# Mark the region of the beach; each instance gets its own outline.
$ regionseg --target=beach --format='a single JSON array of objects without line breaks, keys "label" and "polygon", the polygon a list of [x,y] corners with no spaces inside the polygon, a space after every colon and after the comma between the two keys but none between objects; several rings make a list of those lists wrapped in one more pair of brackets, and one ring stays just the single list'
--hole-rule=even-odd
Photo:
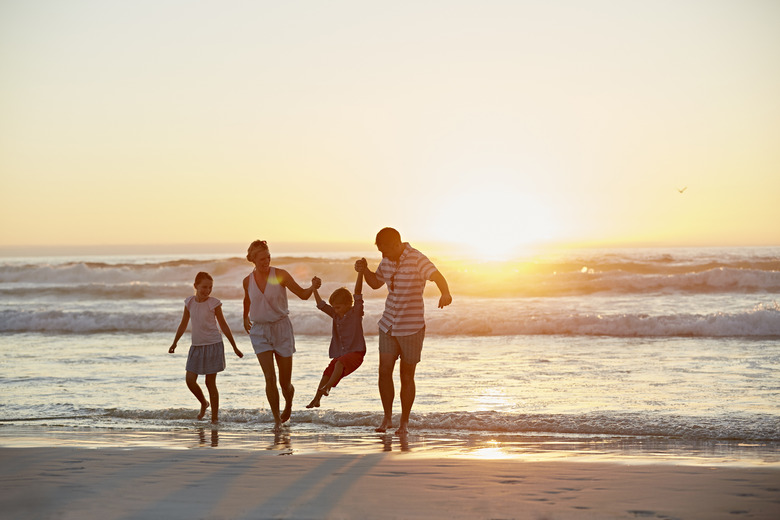
[{"label": "beach", "polygon": [[557,461],[526,461],[521,458],[489,459],[406,455],[401,453],[313,453],[284,456],[261,450],[206,449],[112,448],[37,447],[33,448],[0,448],[1,471],[0,508],[7,519],[277,519],[396,519],[411,518],[514,519],[647,518],[670,519],[776,519],[780,513],[780,467],[745,467]]},{"label": "beach", "polygon": [[[291,421],[275,435],[261,371],[241,324],[241,280],[252,268],[238,255],[144,255],[8,258],[0,260],[0,506],[3,518],[159,519],[178,518],[475,518],[479,519],[654,518],[778,518],[780,508],[780,248],[708,249],[590,250],[493,263],[466,263],[445,257],[432,258],[451,284],[455,300],[447,309],[436,309],[436,287],[426,294],[426,336],[408,437],[374,432],[383,415],[376,385],[378,363],[376,323],[382,311],[385,291],[367,291],[364,321],[368,351],[363,365],[333,389],[320,408],[305,409],[327,364],[331,322],[312,302],[290,299],[290,316],[296,336],[293,376],[296,392]],[[197,403],[184,384],[187,333],[175,355],[167,351],[198,270],[214,274],[214,292],[245,356],[240,359],[227,350],[227,369],[217,377],[221,400],[218,427],[196,419]],[[303,283],[315,275],[323,278],[323,295],[354,284],[354,253],[311,253],[276,255],[274,262]]]}]

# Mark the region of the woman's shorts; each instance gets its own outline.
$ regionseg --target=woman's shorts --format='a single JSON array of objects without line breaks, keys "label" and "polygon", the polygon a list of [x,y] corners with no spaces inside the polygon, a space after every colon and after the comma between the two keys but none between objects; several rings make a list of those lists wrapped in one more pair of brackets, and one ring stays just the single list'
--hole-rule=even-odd
[{"label": "woman's shorts", "polygon": [[201,375],[208,374],[212,374],[223,371],[226,367],[226,363],[224,351],[224,343],[221,341],[214,344],[202,346],[191,346],[188,355],[186,367],[186,371]]},{"label": "woman's shorts", "polygon": [[324,370],[323,375],[329,378],[334,373],[336,362],[341,362],[344,368],[340,379],[331,386],[337,386],[338,382],[342,379],[356,370],[363,362],[365,355],[365,350],[360,352],[351,352],[337,358],[332,359],[328,367]]},{"label": "woman's shorts", "polygon": [[258,354],[269,351],[273,351],[283,357],[291,357],[295,351],[295,342],[292,325],[288,317],[285,317],[275,322],[269,323],[254,322],[250,331],[250,339],[255,353]]},{"label": "woman's shorts", "polygon": [[420,362],[425,332],[425,326],[422,329],[412,335],[404,336],[392,336],[380,330],[379,333],[379,353],[390,354],[395,355],[394,360],[400,357],[402,362],[412,364],[416,364]]}]

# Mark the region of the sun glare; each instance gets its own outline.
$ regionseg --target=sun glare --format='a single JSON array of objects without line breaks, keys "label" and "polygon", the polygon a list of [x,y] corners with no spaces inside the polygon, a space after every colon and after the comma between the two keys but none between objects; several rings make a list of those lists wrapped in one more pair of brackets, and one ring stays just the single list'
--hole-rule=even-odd
[{"label": "sun glare", "polygon": [[556,227],[543,203],[508,187],[482,184],[474,185],[472,189],[455,194],[447,198],[442,211],[435,220],[433,231],[438,241],[449,242],[461,246],[469,256],[482,260],[507,260],[527,252],[528,247],[553,239]]}]

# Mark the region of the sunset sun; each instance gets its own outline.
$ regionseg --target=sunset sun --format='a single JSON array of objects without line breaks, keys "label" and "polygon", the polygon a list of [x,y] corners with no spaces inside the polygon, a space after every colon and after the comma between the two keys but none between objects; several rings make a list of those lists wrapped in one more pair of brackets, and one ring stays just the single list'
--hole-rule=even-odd
[{"label": "sunset sun", "polygon": [[458,245],[469,255],[484,260],[504,260],[523,252],[527,247],[555,239],[558,226],[543,203],[530,197],[509,186],[492,184],[481,184],[459,192],[449,197],[444,205],[444,211],[435,217],[433,231],[437,240]]}]

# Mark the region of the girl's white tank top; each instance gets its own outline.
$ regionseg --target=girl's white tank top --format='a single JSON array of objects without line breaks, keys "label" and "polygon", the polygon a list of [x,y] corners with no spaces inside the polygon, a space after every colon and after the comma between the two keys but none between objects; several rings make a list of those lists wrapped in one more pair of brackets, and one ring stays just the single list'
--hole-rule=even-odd
[{"label": "girl's white tank top", "polygon": [[288,308],[287,291],[278,278],[274,267],[270,267],[267,284],[266,283],[265,292],[260,291],[255,280],[254,271],[250,274],[250,278],[248,286],[249,296],[251,302],[249,315],[251,322],[273,323],[283,318],[288,315]]}]

